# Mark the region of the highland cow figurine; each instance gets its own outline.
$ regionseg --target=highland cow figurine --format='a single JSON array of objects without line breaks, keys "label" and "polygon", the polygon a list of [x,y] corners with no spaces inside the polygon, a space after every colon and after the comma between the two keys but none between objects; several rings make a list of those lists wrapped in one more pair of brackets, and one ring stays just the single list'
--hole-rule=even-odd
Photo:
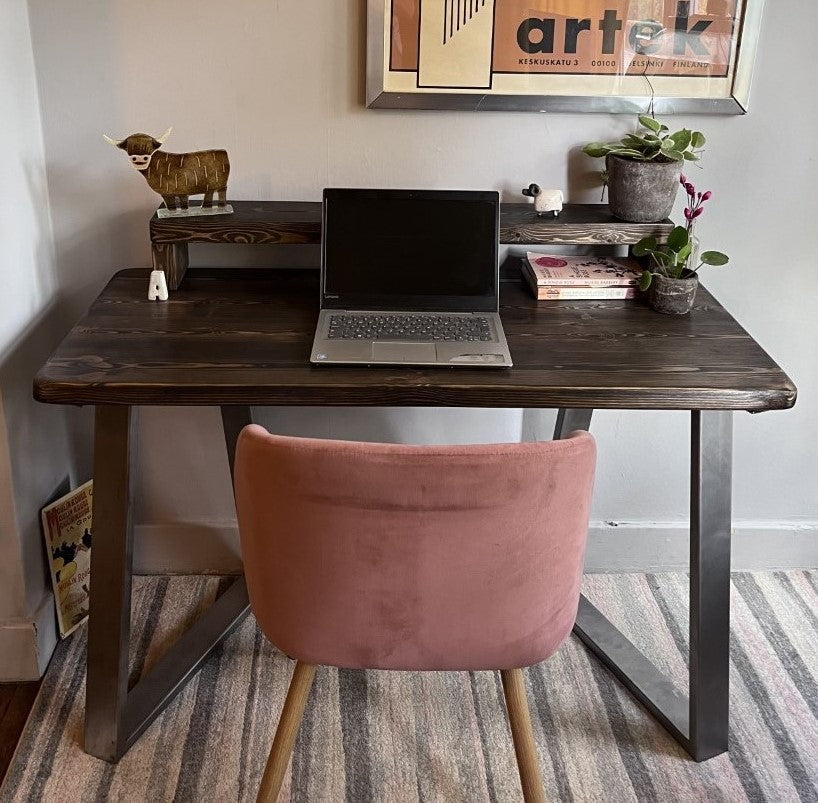
[{"label": "highland cow figurine", "polygon": [[[133,167],[142,173],[151,189],[162,196],[166,209],[159,209],[157,213],[160,217],[176,215],[185,216],[204,214],[230,214],[234,210],[226,202],[227,182],[230,168],[227,152],[223,150],[210,150],[185,153],[168,153],[159,150],[173,129],[169,129],[159,139],[143,133],[136,133],[118,141],[103,135],[106,141],[126,152]],[[190,195],[204,194],[202,206],[190,208],[188,201]],[[214,194],[218,195],[217,204],[213,203]]]}]

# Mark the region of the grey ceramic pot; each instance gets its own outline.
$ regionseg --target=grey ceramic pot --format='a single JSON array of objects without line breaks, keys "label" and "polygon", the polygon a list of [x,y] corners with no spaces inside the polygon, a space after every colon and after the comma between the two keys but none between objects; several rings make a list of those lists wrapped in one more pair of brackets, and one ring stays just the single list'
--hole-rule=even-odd
[{"label": "grey ceramic pot", "polygon": [[698,286],[698,278],[694,275],[690,277],[676,279],[654,274],[649,289],[649,302],[652,308],[659,312],[669,314],[686,314],[691,310]]},{"label": "grey ceramic pot", "polygon": [[678,189],[683,162],[657,162],[635,161],[609,154],[607,159],[609,206],[612,213],[624,221],[644,223],[662,221],[670,215]]}]

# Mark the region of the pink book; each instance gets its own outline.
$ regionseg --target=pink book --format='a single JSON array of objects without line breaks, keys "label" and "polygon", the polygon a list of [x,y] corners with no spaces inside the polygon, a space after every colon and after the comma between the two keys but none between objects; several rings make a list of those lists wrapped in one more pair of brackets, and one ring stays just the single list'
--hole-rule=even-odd
[{"label": "pink book", "polygon": [[631,299],[636,298],[636,286],[626,286],[552,285],[536,285],[533,272],[525,268],[522,272],[536,298],[540,300],[598,300]]},{"label": "pink book", "polygon": [[547,255],[528,252],[526,257],[534,277],[538,286],[624,287],[637,285],[641,274],[641,269],[634,260],[622,258],[614,258],[590,255],[578,256]]}]

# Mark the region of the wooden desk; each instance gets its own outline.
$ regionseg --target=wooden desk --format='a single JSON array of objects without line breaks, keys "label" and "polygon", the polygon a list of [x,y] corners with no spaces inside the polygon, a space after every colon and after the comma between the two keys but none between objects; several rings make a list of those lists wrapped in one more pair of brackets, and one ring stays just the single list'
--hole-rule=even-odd
[{"label": "wooden desk", "polygon": [[131,575],[131,495],[136,412],[140,405],[220,405],[231,467],[237,433],[251,420],[250,405],[401,405],[560,408],[555,438],[590,424],[593,408],[691,410],[691,610],[690,698],[686,699],[585,598],[581,602],[575,631],[698,761],[728,749],[729,595],[731,504],[732,410],[760,411],[793,406],[797,390],[779,367],[704,289],[689,316],[662,316],[636,301],[535,302],[517,279],[501,283],[501,313],[515,367],[510,369],[312,367],[308,362],[317,314],[318,282],[317,271],[192,270],[168,303],[146,302],[147,271],[124,271],[117,274],[35,378],[35,396],[40,402],[95,405],[93,580],[89,632],[85,750],[109,761],[117,761],[247,612],[247,590],[241,577],[170,651],[163,661],[129,691],[127,687]]}]

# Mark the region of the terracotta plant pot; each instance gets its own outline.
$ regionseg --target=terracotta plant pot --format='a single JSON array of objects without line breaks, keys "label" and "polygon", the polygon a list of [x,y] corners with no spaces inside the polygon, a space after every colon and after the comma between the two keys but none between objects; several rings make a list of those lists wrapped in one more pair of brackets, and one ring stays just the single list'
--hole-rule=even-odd
[{"label": "terracotta plant pot", "polygon": [[612,154],[607,156],[609,208],[613,214],[624,221],[641,223],[662,221],[670,215],[679,186],[679,180],[682,168],[682,162],[672,162],[638,161],[627,159]]},{"label": "terracotta plant pot", "polygon": [[698,286],[698,277],[694,275],[684,278],[670,278],[654,273],[649,290],[649,304],[655,311],[667,314],[686,314],[691,310]]}]

